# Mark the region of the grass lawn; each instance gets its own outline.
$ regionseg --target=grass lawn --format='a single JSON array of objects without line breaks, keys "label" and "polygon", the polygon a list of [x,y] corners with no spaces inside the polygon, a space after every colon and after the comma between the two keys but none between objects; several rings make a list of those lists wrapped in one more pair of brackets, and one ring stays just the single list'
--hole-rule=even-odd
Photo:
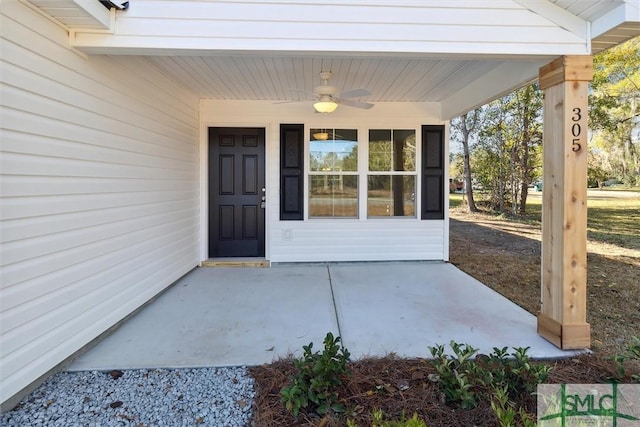
[{"label": "grass lawn", "polygon": [[[599,190],[596,195],[589,191],[587,204],[588,210],[588,240],[592,243],[608,244],[634,250],[640,250],[640,190],[634,192],[638,195],[634,197],[615,197],[615,191],[623,190]],[[525,217],[506,217],[501,215],[494,216],[508,222],[536,224],[541,224],[542,200],[541,193],[533,193],[528,196],[526,213]],[[450,194],[450,208],[455,209],[462,209],[462,194]],[[606,192],[612,192],[611,197]]]}]

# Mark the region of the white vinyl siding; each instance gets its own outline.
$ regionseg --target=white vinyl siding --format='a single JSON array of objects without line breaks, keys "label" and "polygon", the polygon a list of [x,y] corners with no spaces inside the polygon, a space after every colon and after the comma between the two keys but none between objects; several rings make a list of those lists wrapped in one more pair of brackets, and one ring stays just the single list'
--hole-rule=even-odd
[{"label": "white vinyl siding", "polygon": [[0,365],[0,403],[8,399],[143,304],[198,264],[199,216],[198,170],[198,99],[155,71],[143,57],[86,57],[68,48],[68,32],[16,0],[1,4],[2,81],[1,178]]},{"label": "white vinyl siding", "polygon": [[283,221],[273,224],[270,262],[314,262],[337,261],[378,261],[401,260],[445,260],[445,239],[449,238],[445,230],[445,220],[384,219],[350,220],[345,219],[327,220],[312,219],[304,222],[298,221]]},{"label": "white vinyl siding", "polygon": [[[377,260],[448,260],[448,217],[445,212],[445,220],[422,220],[418,218],[367,218],[365,202],[361,202],[359,218],[309,218],[308,201],[309,182],[309,129],[358,129],[358,135],[367,135],[370,128],[415,129],[419,137],[421,124],[440,124],[438,104],[430,103],[378,103],[370,111],[340,106],[336,112],[326,115],[314,113],[310,104],[300,103],[275,104],[270,102],[204,100],[201,104],[201,143],[204,151],[206,146],[206,129],[210,126],[261,126],[266,128],[267,164],[266,258],[273,262],[372,261]],[[280,221],[279,204],[280,166],[279,129],[281,123],[305,123],[305,221]],[[358,186],[362,201],[366,200],[367,158],[365,154],[360,153],[362,165]],[[206,172],[208,165],[203,167],[203,197],[206,197]],[[201,209],[203,222],[207,221],[208,209],[203,205]],[[206,245],[202,242],[201,255],[205,260],[207,256]],[[416,191],[418,205],[420,191]]]},{"label": "white vinyl siding", "polygon": [[117,13],[116,32],[112,35],[93,33],[77,33],[74,42],[76,46],[97,52],[107,48],[160,49],[198,49],[284,51],[330,51],[464,53],[473,54],[562,54],[571,51],[575,54],[586,54],[586,21],[581,34],[576,34],[510,0],[444,2],[440,1],[382,1],[358,2],[339,0],[321,2],[285,1],[188,1],[170,2],[159,0],[136,0],[128,10]]}]

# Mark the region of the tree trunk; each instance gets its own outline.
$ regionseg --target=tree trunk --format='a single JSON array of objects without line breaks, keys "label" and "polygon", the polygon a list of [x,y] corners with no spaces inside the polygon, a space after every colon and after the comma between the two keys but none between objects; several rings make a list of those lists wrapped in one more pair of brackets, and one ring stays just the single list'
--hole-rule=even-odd
[{"label": "tree trunk", "polygon": [[[470,163],[470,155],[469,142],[471,130],[467,123],[467,113],[461,116],[462,121],[462,140],[463,150],[464,172],[464,180],[465,178],[464,191],[466,192],[469,211],[473,213],[478,212],[478,209],[475,203],[472,186],[472,181]],[[474,114],[474,125],[471,127],[475,127],[475,123],[477,122],[477,112],[475,111],[471,114]]]},{"label": "tree trunk", "polygon": [[536,105],[534,100],[536,97],[536,89],[532,84],[523,91],[523,99],[518,102],[522,105],[522,129],[520,143],[521,150],[520,163],[521,174],[520,179],[520,189],[519,214],[523,216],[526,214],[526,206],[528,195],[528,186],[531,184],[532,174],[534,167],[531,163],[533,152],[535,145],[534,140],[537,140],[536,126],[535,122],[536,110],[532,105]]},{"label": "tree trunk", "polygon": [[526,203],[528,195],[528,185],[526,182],[522,182],[521,187],[521,192],[520,203],[519,214],[524,216],[526,213]]},{"label": "tree trunk", "polygon": [[[528,193],[528,188],[530,172],[530,151],[531,147],[530,142],[531,135],[530,128],[529,108],[527,102],[529,98],[528,96],[525,101],[523,116],[523,130],[521,138],[522,155],[521,158],[521,169],[522,173],[521,180],[521,184],[519,214],[524,216],[526,213],[526,205]],[[526,90],[529,91],[533,90],[531,86]]]}]

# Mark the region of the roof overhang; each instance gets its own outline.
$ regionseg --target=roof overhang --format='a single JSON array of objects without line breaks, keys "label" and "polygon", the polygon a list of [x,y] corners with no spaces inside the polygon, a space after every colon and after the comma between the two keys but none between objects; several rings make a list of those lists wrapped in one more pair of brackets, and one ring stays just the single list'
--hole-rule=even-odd
[{"label": "roof overhang", "polygon": [[110,29],[115,15],[107,8],[97,0],[59,0],[55,1],[47,0],[27,0],[41,11],[65,27],[77,31],[102,31]]},{"label": "roof overhang", "polygon": [[622,43],[640,34],[640,2],[626,2],[610,10],[602,16],[594,20],[591,25],[592,49],[592,53],[597,53]]},{"label": "roof overhang", "polygon": [[[343,70],[334,73],[336,86],[347,88],[365,87],[372,90],[372,102],[436,102],[441,104],[442,120],[450,119],[535,80],[540,67],[563,55],[590,55],[640,34],[640,12],[636,3],[620,0],[592,0],[586,8],[583,2],[568,0],[481,0],[474,1],[396,0],[356,2],[344,0],[283,0],[272,2],[264,0],[196,1],[133,0],[126,11],[107,10],[96,0],[61,0],[68,8],[55,8],[48,0],[28,0],[69,27],[71,46],[88,54],[143,55],[164,73],[203,98],[227,100],[296,100],[296,96],[286,92],[287,87],[310,91],[318,82],[318,73],[329,64],[339,64]],[[92,27],[71,18],[75,14],[94,22]]]}]

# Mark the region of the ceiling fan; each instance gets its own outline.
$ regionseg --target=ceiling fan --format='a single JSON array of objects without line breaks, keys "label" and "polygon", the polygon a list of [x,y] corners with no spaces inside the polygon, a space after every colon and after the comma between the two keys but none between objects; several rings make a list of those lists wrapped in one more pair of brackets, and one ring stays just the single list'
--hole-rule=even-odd
[{"label": "ceiling fan", "polygon": [[[313,95],[315,99],[314,108],[317,112],[324,113],[332,113],[340,105],[364,109],[368,109],[373,108],[374,104],[366,102],[354,100],[348,98],[356,98],[365,97],[372,94],[366,89],[356,89],[339,92],[336,86],[329,85],[329,81],[332,75],[332,71],[321,71],[320,76],[322,83],[314,88]],[[295,91],[307,93],[306,91],[296,90]]]}]

